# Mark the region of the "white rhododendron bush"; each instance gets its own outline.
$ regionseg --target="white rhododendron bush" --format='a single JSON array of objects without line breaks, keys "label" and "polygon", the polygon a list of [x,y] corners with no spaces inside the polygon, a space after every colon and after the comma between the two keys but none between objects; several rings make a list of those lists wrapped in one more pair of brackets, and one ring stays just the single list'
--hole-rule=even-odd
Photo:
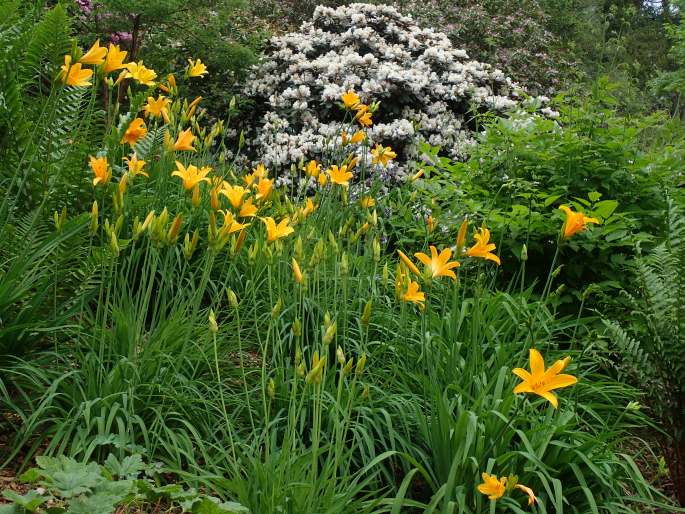
[{"label": "white rhododendron bush", "polygon": [[393,7],[358,3],[337,8],[317,7],[311,21],[303,24],[300,31],[272,38],[267,58],[254,72],[246,87],[246,95],[255,101],[255,109],[252,113],[252,153],[274,171],[329,154],[328,149],[338,144],[345,111],[339,106],[342,95],[349,90],[355,91],[364,103],[381,102],[373,115],[373,124],[367,128],[367,140],[355,144],[359,159],[370,159],[369,151],[376,143],[392,147],[399,157],[388,166],[377,168],[391,180],[399,180],[411,171],[407,163],[417,156],[418,145],[421,140],[442,148],[443,154],[457,159],[465,157],[474,140],[477,113],[487,111],[503,113],[518,107],[522,92],[511,79],[487,64],[470,60],[465,51],[454,48],[446,36],[429,28],[422,28],[410,17],[402,15]]}]

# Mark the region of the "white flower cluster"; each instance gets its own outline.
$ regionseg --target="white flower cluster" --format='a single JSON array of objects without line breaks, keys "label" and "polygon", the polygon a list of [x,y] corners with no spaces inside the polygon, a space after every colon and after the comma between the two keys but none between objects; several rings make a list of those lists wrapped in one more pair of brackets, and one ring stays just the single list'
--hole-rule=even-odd
[{"label": "white flower cluster", "polygon": [[[429,28],[422,28],[391,6],[357,3],[337,8],[317,7],[312,21],[303,24],[300,31],[273,38],[268,58],[253,73],[246,86],[246,95],[255,100],[254,134],[251,138],[255,155],[270,168],[278,170],[304,159],[317,159],[324,155],[339,134],[345,113],[338,104],[343,93],[351,89],[360,95],[362,102],[380,101],[380,108],[373,115],[373,125],[368,131],[369,144],[391,145],[398,155],[397,162],[383,175],[394,174],[397,179],[408,171],[403,169],[409,160],[416,157],[419,138],[442,148],[443,153],[455,159],[464,158],[470,146],[474,144],[475,114],[483,111],[506,112],[518,107],[520,89],[500,71],[480,62],[469,60],[465,51],[454,48],[446,36]],[[360,160],[369,156],[360,154]]]}]

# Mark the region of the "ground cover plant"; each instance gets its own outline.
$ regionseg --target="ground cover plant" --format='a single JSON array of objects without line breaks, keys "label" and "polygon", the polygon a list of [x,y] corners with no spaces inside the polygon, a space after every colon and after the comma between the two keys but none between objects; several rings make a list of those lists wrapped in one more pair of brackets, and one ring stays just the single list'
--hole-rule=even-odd
[{"label": "ground cover plant", "polygon": [[[610,107],[604,86],[583,107],[560,99],[545,117],[522,110],[506,115],[483,102],[473,119],[483,130],[469,154],[450,155],[415,138],[411,157],[377,125],[393,111],[392,90],[369,91],[356,83],[328,81],[333,92],[310,107],[329,116],[327,151],[282,161],[254,152],[265,141],[231,137],[233,109],[208,111],[197,92],[212,73],[198,55],[187,55],[182,67],[154,68],[120,44],[92,40],[80,47],[66,5],[29,4],[6,1],[0,25],[0,354],[0,463],[17,475],[0,512],[105,512],[290,513],[678,512],[676,503],[653,470],[666,458],[676,490],[682,486],[682,453],[681,424],[678,409],[680,367],[663,366],[663,355],[678,356],[680,316],[682,221],[677,208],[681,134],[657,114],[634,127]],[[344,22],[378,12],[408,24],[394,9],[357,5],[350,8],[316,11]],[[585,300],[597,289],[608,294],[610,281],[634,293],[605,312]],[[635,281],[620,275],[636,256]],[[389,169],[412,170],[388,179]],[[644,390],[646,376],[659,392]],[[567,288],[578,294],[575,301],[566,301]]]}]

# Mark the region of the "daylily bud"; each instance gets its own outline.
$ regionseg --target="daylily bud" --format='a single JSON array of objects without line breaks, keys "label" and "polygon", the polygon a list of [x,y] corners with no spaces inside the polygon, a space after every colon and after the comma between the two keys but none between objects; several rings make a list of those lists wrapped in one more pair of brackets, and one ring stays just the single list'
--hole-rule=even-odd
[{"label": "daylily bud", "polygon": [[123,224],[125,220],[123,214],[117,218],[117,219],[115,223],[114,229],[117,235],[117,237],[120,233],[123,226]]},{"label": "daylily bud", "polygon": [[329,329],[327,328],[331,325],[332,321],[330,314],[327,310],[324,314],[324,318],[323,322],[324,326],[324,329]]},{"label": "daylily bud", "polygon": [[247,233],[245,229],[241,230],[236,239],[235,244],[233,250],[234,255],[239,253],[244,243]]},{"label": "daylily bud", "polygon": [[389,278],[389,270],[387,262],[386,262],[383,267],[382,271],[383,285],[387,285]]},{"label": "daylily bud", "polygon": [[[296,319],[295,319],[292,325],[292,330],[295,337],[300,337],[302,333],[301,323],[299,319],[300,318]],[[299,347],[298,350],[299,352]]]},{"label": "daylily bud", "polygon": [[292,267],[294,279],[296,283],[301,284],[303,283],[304,278],[302,272],[298,263],[296,259],[293,256],[292,261]]},{"label": "daylily bud", "polygon": [[200,204],[201,199],[200,195],[200,191],[199,184],[197,184],[193,187],[192,194],[192,198],[191,202],[193,206],[197,208]]},{"label": "daylily bud", "polygon": [[276,387],[273,378],[270,378],[267,385],[267,394],[272,401],[275,397]]},{"label": "daylily bud", "polygon": [[363,310],[361,318],[361,323],[366,326],[370,323],[370,321],[372,310],[373,300],[371,299],[366,302],[366,303]]},{"label": "daylily bud", "polygon": [[169,230],[168,230],[166,239],[168,244],[173,244],[177,237],[181,227],[182,221],[182,217],[179,213],[174,219]]},{"label": "daylily bud", "polygon": [[413,175],[412,176],[410,179],[411,182],[414,182],[420,178],[424,175],[424,169],[420,169],[418,172]]},{"label": "daylily bud", "polygon": [[312,384],[317,384],[321,383],[324,368],[326,363],[326,359],[319,359],[318,352],[314,352],[314,356],[312,360],[312,368],[305,378],[305,382]]},{"label": "daylily bud", "polygon": [[456,254],[460,255],[464,252],[466,238],[468,230],[468,226],[469,222],[466,216],[460,226],[457,237],[456,244]]},{"label": "daylily bud", "polygon": [[155,217],[155,212],[154,210],[149,212],[140,228],[141,232],[145,231],[150,225],[154,219]]},{"label": "daylily bud", "polygon": [[271,317],[274,319],[278,317],[281,312],[283,305],[283,301],[281,297],[279,297],[271,312]]},{"label": "daylily bud", "polygon": [[213,310],[214,309],[210,309],[208,317],[209,324],[209,328],[210,332],[215,333],[219,332],[218,331],[218,326],[215,314]]},{"label": "daylily bud", "polygon": [[527,245],[525,244],[523,244],[521,251],[521,261],[525,262],[526,261],[528,260],[528,256]]},{"label": "daylily bud", "polygon": [[361,394],[361,398],[365,400],[368,399],[369,395],[370,389],[368,385],[366,385],[363,390]]},{"label": "daylily bud", "polygon": [[192,240],[187,232],[185,236],[183,251],[185,259],[189,261],[194,253],[196,249],[199,239],[199,232],[197,228],[193,234]]},{"label": "daylily bud", "polygon": [[58,233],[62,231],[66,221],[67,213],[66,207],[65,206],[59,214],[56,210],[53,215],[53,219],[56,230]]},{"label": "daylily bud", "polygon": [[372,245],[373,249],[373,258],[374,262],[378,262],[380,261],[381,253],[381,248],[379,240],[377,236],[373,241]]},{"label": "daylily bud", "polygon": [[337,322],[333,322],[326,330],[324,334],[323,339],[324,344],[330,344],[335,336],[337,328]]},{"label": "daylily bud", "polygon": [[210,193],[210,205],[213,210],[217,210],[220,208],[220,204],[218,196],[217,188],[213,188]]},{"label": "daylily bud", "polygon": [[303,244],[302,239],[300,235],[299,234],[296,240],[295,240],[293,252],[294,253],[294,257],[298,260],[304,260]]},{"label": "daylily bud", "polygon": [[92,206],[91,213],[91,218],[90,225],[89,229],[90,235],[94,235],[97,231],[99,224],[99,214],[98,205],[97,201],[94,201]]},{"label": "daylily bud", "polygon": [[328,234],[328,240],[330,245],[332,249],[332,253],[336,254],[339,252],[339,248],[337,242],[333,233],[329,229]]},{"label": "daylily bud", "polygon": [[233,290],[229,288],[228,290],[227,288],[227,297],[229,304],[232,308],[237,309],[239,304],[237,296]]},{"label": "daylily bud", "polygon": [[640,403],[636,401],[632,401],[627,404],[626,409],[626,410],[635,412],[640,410],[642,407]]},{"label": "daylily bud", "polygon": [[341,366],[344,366],[346,361],[344,353],[341,347],[339,345],[336,350],[336,355],[337,359]]},{"label": "daylily bud", "polygon": [[111,231],[110,240],[110,248],[114,254],[115,256],[119,256],[120,252],[120,250],[116,233],[113,231]]},{"label": "daylily bud", "polygon": [[303,377],[305,376],[306,366],[305,362],[303,361],[298,365],[296,367],[296,373],[299,377]]},{"label": "daylily bud", "polygon": [[354,366],[354,358],[350,357],[352,358],[348,359],[342,371],[343,376],[345,376],[349,374]]},{"label": "daylily bud", "polygon": [[342,253],[340,264],[340,274],[344,276],[348,274],[349,270],[348,260],[346,251]]},{"label": "daylily bud", "polygon": [[357,376],[361,376],[363,373],[365,368],[366,360],[367,358],[365,353],[362,353],[362,355],[359,359],[356,366],[355,373]]}]

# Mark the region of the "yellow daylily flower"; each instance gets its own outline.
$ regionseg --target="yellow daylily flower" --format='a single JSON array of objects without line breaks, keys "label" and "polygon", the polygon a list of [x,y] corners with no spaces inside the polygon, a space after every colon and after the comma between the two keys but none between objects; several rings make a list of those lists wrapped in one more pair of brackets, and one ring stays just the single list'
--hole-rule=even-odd
[{"label": "yellow daylily flower", "polygon": [[97,158],[90,156],[90,162],[89,164],[95,176],[92,182],[94,187],[98,185],[98,184],[105,185],[110,181],[112,175],[109,166],[108,161],[106,156],[104,156]]},{"label": "yellow daylily flower", "polygon": [[465,252],[467,256],[481,258],[492,261],[499,265],[501,264],[500,258],[491,252],[496,249],[496,245],[493,243],[489,243],[490,235],[490,231],[485,228],[480,228],[478,232],[474,236],[476,243]]},{"label": "yellow daylily flower", "polygon": [[263,177],[261,177],[256,187],[257,194],[256,195],[256,199],[261,202],[265,201],[270,195],[273,189],[273,180]]},{"label": "yellow daylily flower", "polygon": [[252,198],[250,198],[243,203],[241,207],[238,215],[241,217],[251,217],[255,216],[259,208],[252,203]]},{"label": "yellow daylily flower", "polygon": [[250,224],[244,224],[240,223],[234,219],[233,214],[229,211],[219,211],[224,215],[224,219],[222,229],[221,228],[222,235],[229,235],[242,230]]},{"label": "yellow daylily flower", "polygon": [[373,124],[371,112],[365,109],[364,110],[360,110],[357,114],[355,118],[359,124],[365,127],[369,127]]},{"label": "yellow daylily flower", "polygon": [[91,78],[93,74],[93,71],[89,69],[82,69],[81,63],[71,64],[72,59],[70,55],[64,55],[64,65],[61,66],[61,70],[58,76],[59,80],[66,85],[78,87],[87,87],[92,85]]},{"label": "yellow daylily flower", "polygon": [[366,197],[362,197],[359,201],[361,207],[364,208],[369,208],[373,207],[376,203],[375,199],[369,196],[364,196]]},{"label": "yellow daylily flower", "polygon": [[208,74],[206,65],[202,63],[199,58],[195,61],[191,60],[193,59],[188,59],[189,64],[188,71],[188,77],[201,77],[204,75]]},{"label": "yellow daylily flower", "polygon": [[202,182],[210,183],[210,179],[206,177],[211,170],[209,167],[205,167],[198,169],[195,165],[190,165],[186,168],[180,161],[176,161],[177,170],[172,171],[171,176],[177,176],[181,178],[183,182],[183,186],[185,190],[189,190],[200,184]]},{"label": "yellow daylily flower", "polygon": [[315,178],[319,176],[321,165],[316,162],[315,160],[310,160],[307,164],[304,169],[305,173],[307,176],[311,176]]},{"label": "yellow daylily flower", "polygon": [[410,280],[408,285],[407,290],[402,296],[402,300],[413,303],[417,304],[422,311],[426,305],[424,305],[425,299],[425,294],[420,291],[420,287],[418,283]]},{"label": "yellow daylily flower", "polygon": [[294,232],[293,228],[289,226],[289,218],[283,218],[277,225],[272,217],[266,217],[261,219],[266,226],[267,234],[267,242],[273,242],[279,239],[287,236]]},{"label": "yellow daylily flower", "polygon": [[484,472],[482,474],[483,483],[477,486],[478,491],[483,494],[488,496],[488,499],[493,500],[498,500],[505,494],[507,479],[505,476],[498,479],[496,475],[491,475]]},{"label": "yellow daylily flower", "polygon": [[522,382],[514,388],[514,393],[518,394],[523,393],[531,393],[539,395],[547,400],[556,408],[558,408],[558,400],[555,394],[551,390],[567,387],[577,383],[577,378],[571,375],[561,373],[567,366],[570,361],[570,357],[556,361],[551,367],[545,370],[544,360],[540,352],[534,349],[530,349],[529,354],[531,372],[521,368],[513,368],[513,373],[521,378]]},{"label": "yellow daylily flower", "polygon": [[397,154],[389,147],[385,147],[379,144],[378,144],[371,150],[372,158],[372,164],[380,164],[386,168],[389,162],[397,157]]},{"label": "yellow daylily flower", "polygon": [[349,180],[353,177],[353,173],[348,171],[348,167],[344,165],[339,168],[337,165],[334,165],[329,168],[328,173],[330,179],[332,183],[347,187],[349,184]]},{"label": "yellow daylily flower", "polygon": [[144,112],[146,116],[151,116],[157,118],[162,117],[166,123],[170,122],[168,108],[171,103],[171,100],[162,95],[158,95],[157,100],[151,96],[147,96],[147,102],[144,107]]},{"label": "yellow daylily flower", "polygon": [[127,55],[127,51],[122,51],[118,45],[114,45],[110,43],[107,51],[107,55],[104,63],[103,70],[104,74],[108,74],[114,71],[121,69],[125,67],[124,61]]},{"label": "yellow daylily flower", "polygon": [[586,229],[586,223],[600,224],[600,221],[596,218],[588,217],[581,213],[572,211],[572,209],[565,205],[562,205],[558,208],[565,213],[566,219],[563,228],[563,236],[565,239],[573,236],[573,235]]},{"label": "yellow daylily flower", "polygon": [[304,207],[300,209],[300,213],[303,219],[306,218],[315,211],[316,207],[317,207],[313,202],[311,198],[307,198],[306,202]]},{"label": "yellow daylily flower", "polygon": [[460,266],[460,263],[456,261],[448,262],[452,255],[452,250],[448,248],[443,249],[438,255],[436,247],[432,245],[430,247],[431,257],[424,253],[418,252],[414,254],[417,259],[423,263],[426,267],[430,269],[431,275],[434,279],[441,276],[446,276],[456,280],[456,276],[452,269]]},{"label": "yellow daylily flower", "polygon": [[180,132],[173,146],[173,151],[191,151],[195,152],[196,150],[192,145],[193,141],[195,137],[192,133],[190,128]]},{"label": "yellow daylily flower", "polygon": [[143,119],[141,118],[135,118],[129,125],[125,132],[123,138],[122,136],[121,144],[127,143],[132,146],[136,144],[136,142],[146,136],[147,132],[147,128]]},{"label": "yellow daylily flower", "polygon": [[347,109],[351,109],[360,103],[360,97],[351,89],[341,95],[341,100]]},{"label": "yellow daylily flower", "polygon": [[128,168],[128,172],[131,176],[142,175],[149,177],[148,173],[142,170],[146,164],[146,161],[138,159],[135,151],[130,158],[124,157],[124,160],[127,164]]},{"label": "yellow daylily flower", "polygon": [[155,71],[144,66],[143,61],[127,63],[125,66],[127,72],[123,78],[131,78],[143,85],[149,86],[153,86],[157,75]]},{"label": "yellow daylily flower", "polygon": [[220,190],[220,194],[224,195],[227,198],[234,209],[239,209],[243,203],[243,199],[245,195],[248,191],[243,187],[238,185],[234,186],[229,184],[227,184]]},{"label": "yellow daylily flower", "polygon": [[251,186],[259,179],[268,176],[268,171],[263,163],[259,163],[256,168],[252,170],[252,173],[245,175],[243,179],[247,186]]},{"label": "yellow daylily flower", "polygon": [[355,144],[363,142],[365,140],[366,136],[365,132],[361,130],[360,130],[356,132],[351,136],[350,141],[353,144]]},{"label": "yellow daylily flower", "polygon": [[88,51],[80,58],[78,62],[85,65],[100,65],[105,62],[105,58],[107,54],[107,48],[100,47],[99,40],[97,40]]}]

